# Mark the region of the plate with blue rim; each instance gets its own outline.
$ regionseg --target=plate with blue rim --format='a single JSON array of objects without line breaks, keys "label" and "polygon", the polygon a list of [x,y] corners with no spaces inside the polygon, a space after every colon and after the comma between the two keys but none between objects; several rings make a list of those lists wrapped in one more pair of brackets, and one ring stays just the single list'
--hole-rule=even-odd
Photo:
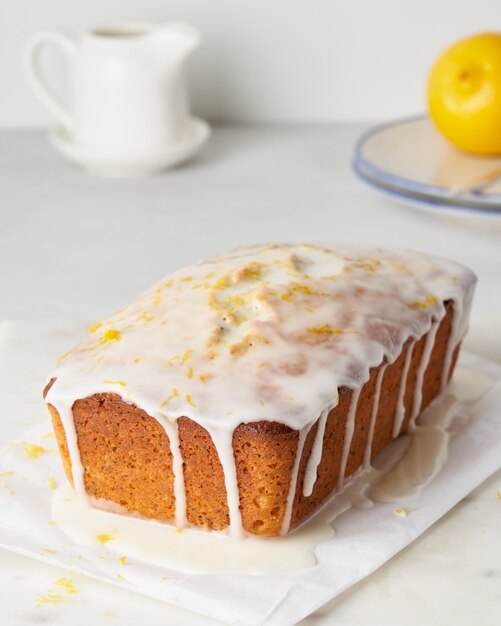
[{"label": "plate with blue rim", "polygon": [[[358,176],[377,191],[404,204],[436,214],[466,220],[473,225],[501,229],[501,157],[483,157],[466,154],[454,149],[437,131],[428,117],[422,115],[378,125],[365,132],[356,143],[353,166]],[[490,184],[480,189],[487,180]]]}]

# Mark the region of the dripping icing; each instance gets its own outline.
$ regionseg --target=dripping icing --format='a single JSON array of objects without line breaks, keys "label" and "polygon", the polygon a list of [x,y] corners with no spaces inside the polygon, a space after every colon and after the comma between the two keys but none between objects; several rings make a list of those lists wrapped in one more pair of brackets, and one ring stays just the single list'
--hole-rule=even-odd
[{"label": "dripping icing", "polygon": [[76,429],[73,418],[72,408],[68,403],[60,402],[57,407],[58,412],[64,429],[69,456],[71,463],[71,471],[74,488],[77,495],[84,501],[88,503],[89,499],[86,492],[84,479],[85,475],[78,444]]},{"label": "dripping icing", "polygon": [[426,336],[424,347],[416,375],[415,381],[413,401],[411,415],[410,425],[413,426],[421,408],[424,378],[430,359],[435,342],[436,334],[441,320],[434,320],[429,331]]},{"label": "dripping icing", "polygon": [[223,471],[225,485],[227,496],[227,503],[230,523],[229,526],[229,534],[234,539],[239,539],[243,538],[244,534],[240,509],[240,504],[237,473],[233,447],[233,432],[227,429],[217,428],[213,428],[210,433],[220,461]]},{"label": "dripping icing", "polygon": [[441,392],[443,392],[449,380],[451,370],[453,354],[457,346],[462,340],[466,332],[466,328],[460,328],[463,315],[462,307],[464,302],[458,301],[455,305],[456,310],[452,320],[451,328],[447,344],[445,359],[441,375]]},{"label": "dripping icing", "polygon": [[175,519],[175,524],[177,528],[184,528],[186,525],[186,498],[183,465],[183,461],[180,448],[179,433],[179,423],[170,421],[163,419],[158,420],[163,427],[169,440],[169,444],[172,457],[172,467],[174,478]]},{"label": "dripping icing", "polygon": [[345,427],[344,440],[337,488],[340,492],[344,485],[345,476],[348,459],[352,441],[355,425],[355,421],[359,397],[361,392],[362,387],[352,390],[349,410]]},{"label": "dripping icing", "polygon": [[386,364],[381,365],[378,371],[374,396],[374,400],[370,422],[368,435],[365,450],[364,449],[363,469],[369,469],[371,461],[372,444],[375,428],[379,407],[380,395],[382,383],[387,366],[387,362]]},{"label": "dripping icing", "polygon": [[407,349],[402,376],[400,382],[399,392],[393,426],[392,435],[394,439],[399,435],[405,416],[405,395],[409,372],[410,365],[412,360],[412,356],[415,345],[415,342],[412,342]]},{"label": "dripping icing", "polygon": [[[47,393],[47,401],[60,412],[71,456],[75,489],[82,498],[87,494],[70,406],[77,399],[100,393],[114,393],[143,410],[163,424],[172,447],[176,498],[176,525],[185,521],[185,496],[177,429],[170,425],[186,414],[210,432],[224,469],[232,532],[241,534],[237,481],[231,435],[239,424],[262,420],[282,422],[299,432],[298,448],[282,530],[289,528],[299,464],[312,415],[321,415],[303,489],[312,489],[322,452],[322,432],[327,416],[322,413],[343,386],[356,390],[369,378],[370,368],[393,362],[408,339],[418,340],[434,320],[443,315],[443,302],[453,300],[455,312],[444,371],[450,369],[453,350],[465,333],[475,278],[470,271],[456,263],[415,252],[344,246],[334,248],[306,245],[272,245],[239,250],[180,271],[161,281],[111,318],[91,328],[88,337],[72,351],[49,377],[57,379]],[[394,428],[404,419],[400,401]],[[343,471],[342,484],[349,451],[345,440]],[[404,376],[398,399],[403,400],[406,385]]]},{"label": "dripping icing", "polygon": [[282,525],[280,533],[282,535],[286,535],[290,530],[294,502],[301,459],[307,435],[309,431],[309,427],[305,427],[299,431],[295,459],[291,474],[291,478]]},{"label": "dripping icing", "polygon": [[303,495],[308,498],[312,493],[317,477],[317,471],[322,457],[325,429],[327,421],[332,405],[328,405],[322,412],[319,419],[314,441],[307,464],[303,484]]}]

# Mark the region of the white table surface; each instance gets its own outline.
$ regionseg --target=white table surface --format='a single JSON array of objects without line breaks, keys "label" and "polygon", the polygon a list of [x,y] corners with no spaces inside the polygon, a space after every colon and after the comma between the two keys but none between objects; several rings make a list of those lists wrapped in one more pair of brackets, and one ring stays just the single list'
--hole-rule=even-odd
[{"label": "white table surface", "polygon": [[[41,132],[8,131],[0,134],[0,318],[98,321],[168,272],[203,257],[242,244],[275,241],[352,241],[412,247],[462,260],[476,271],[480,280],[474,307],[470,347],[501,362],[501,233],[475,229],[413,211],[375,195],[354,177],[350,167],[352,145],[363,127],[218,127],[203,153],[188,166],[155,178],[119,181],[94,178],[62,161],[48,146]],[[391,562],[302,623],[311,626],[331,624],[405,626],[424,624],[442,626],[445,620],[457,626],[479,623],[486,626],[501,624],[501,504],[495,496],[501,489],[500,471]],[[1,625],[43,623],[70,625],[134,624],[209,626],[213,621],[89,579],[78,579],[79,593],[66,605],[36,608],[35,597],[47,591],[63,571],[2,550],[0,554],[0,621]],[[0,439],[5,440],[17,433],[14,416],[1,416]]]}]

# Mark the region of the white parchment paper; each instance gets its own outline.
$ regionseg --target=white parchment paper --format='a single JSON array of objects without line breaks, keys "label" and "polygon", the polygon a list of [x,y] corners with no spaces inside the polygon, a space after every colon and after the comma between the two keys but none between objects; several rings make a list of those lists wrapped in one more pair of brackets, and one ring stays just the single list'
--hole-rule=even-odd
[{"label": "white parchment paper", "polygon": [[0,546],[171,603],[196,611],[229,624],[248,626],[288,626],[296,623],[334,597],[372,572],[416,538],[501,465],[501,367],[472,355],[462,354],[461,364],[485,373],[493,379],[493,387],[478,401],[462,410],[469,418],[451,438],[448,458],[438,475],[415,497],[404,500],[411,512],[403,518],[394,515],[395,503],[376,503],[371,509],[351,509],[335,520],[336,536],[319,544],[316,552],[318,564],[312,568],[286,573],[260,576],[226,575],[190,575],[129,560],[124,568],[118,561],[117,554],[103,546],[82,546],[74,544],[61,530],[50,524],[51,485],[60,484],[65,480],[41,396],[46,374],[56,356],[70,347],[81,335],[81,325],[3,324],[0,331],[0,421],[13,425],[1,431],[21,434],[24,424],[40,423],[16,440],[5,444],[0,452]]}]

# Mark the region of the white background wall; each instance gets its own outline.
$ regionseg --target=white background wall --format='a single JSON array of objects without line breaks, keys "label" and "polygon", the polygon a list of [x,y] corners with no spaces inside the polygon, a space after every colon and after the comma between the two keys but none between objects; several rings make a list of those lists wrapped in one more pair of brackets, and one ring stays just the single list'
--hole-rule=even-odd
[{"label": "white background wall", "polygon": [[[51,120],[29,91],[22,69],[23,49],[31,34],[44,27],[58,27],[76,34],[87,28],[126,21],[184,19],[201,28],[204,42],[191,61],[193,107],[198,114],[214,120],[282,122],[317,122],[347,120],[373,120],[414,113],[422,109],[426,73],[435,56],[454,39],[476,31],[501,29],[501,0],[106,0],[0,0],[0,126],[44,125]],[[55,70],[56,82],[63,83],[62,65],[55,56],[48,55],[47,61]]]}]

